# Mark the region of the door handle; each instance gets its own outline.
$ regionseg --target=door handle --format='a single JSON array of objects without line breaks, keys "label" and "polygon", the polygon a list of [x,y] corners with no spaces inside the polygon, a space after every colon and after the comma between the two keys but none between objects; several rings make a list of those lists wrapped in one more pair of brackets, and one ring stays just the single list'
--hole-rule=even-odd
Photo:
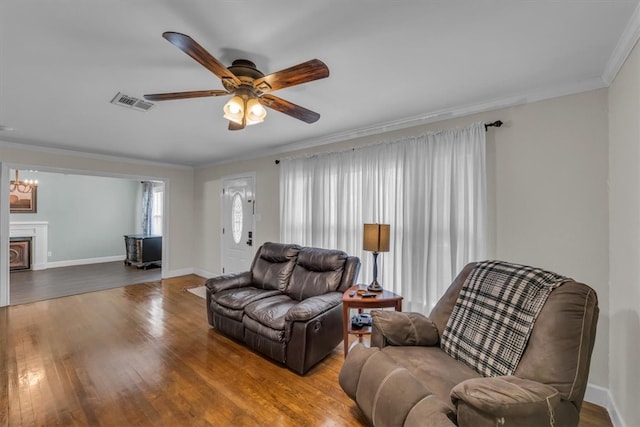
[{"label": "door handle", "polygon": [[246,243],[248,246],[252,246],[252,240],[253,239],[249,238]]}]

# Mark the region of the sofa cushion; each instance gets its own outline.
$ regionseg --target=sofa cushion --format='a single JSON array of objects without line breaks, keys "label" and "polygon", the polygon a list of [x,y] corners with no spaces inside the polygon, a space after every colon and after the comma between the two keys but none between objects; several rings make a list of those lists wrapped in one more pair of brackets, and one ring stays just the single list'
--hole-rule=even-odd
[{"label": "sofa cushion", "polygon": [[439,335],[435,324],[427,317],[419,313],[390,311],[386,310],[372,310],[371,315],[373,322],[373,327],[386,341],[389,345],[400,346],[426,346],[438,344]]},{"label": "sofa cushion", "polygon": [[297,261],[292,273],[289,285],[285,290],[286,294],[297,301],[301,301],[307,298],[327,293],[327,292],[336,291],[340,285],[347,257],[345,252],[337,250],[331,250],[315,248],[302,248],[298,254]]},{"label": "sofa cushion", "polygon": [[236,321],[241,322],[244,315],[244,309],[234,309],[223,306],[219,304],[212,300],[210,304],[210,308],[213,313]]},{"label": "sofa cushion", "polygon": [[273,289],[284,290],[289,282],[300,248],[298,245],[274,243],[266,242],[260,249],[255,259],[251,270],[253,275],[253,285],[259,288],[273,290]]},{"label": "sofa cushion", "polygon": [[250,329],[259,334],[267,336],[271,339],[277,341],[281,341],[285,339],[285,328],[286,322],[285,317],[290,308],[298,303],[285,295],[277,295],[251,303],[245,307],[245,316],[243,320],[246,328]]},{"label": "sofa cushion", "polygon": [[[262,342],[258,337],[266,338],[272,341],[279,343],[286,343],[286,334],[284,330],[278,329],[274,329],[270,327],[264,325],[252,319],[245,315],[242,322],[245,329],[245,342],[247,337],[246,331],[251,331],[253,334],[253,339],[257,342]],[[261,348],[255,348],[256,350],[261,351]]]},{"label": "sofa cushion", "polygon": [[412,375],[441,400],[455,409],[450,399],[450,394],[453,387],[459,383],[469,379],[481,377],[477,372],[447,355],[437,346],[426,347],[416,346],[386,346],[382,351],[399,366],[406,368]]},{"label": "sofa cushion", "polygon": [[446,290],[442,297],[438,301],[428,316],[436,326],[441,337],[450,317],[463,285],[469,275],[475,267],[476,263],[469,263],[464,268],[456,277],[451,285]]},{"label": "sofa cushion", "polygon": [[300,301],[289,310],[286,316],[286,321],[299,322],[306,322],[340,305],[342,301],[342,293],[338,292],[330,292],[328,293],[305,299],[304,301]]},{"label": "sofa cushion", "polygon": [[229,309],[236,310],[243,310],[248,304],[261,299],[280,294],[279,290],[270,290],[258,289],[254,287],[243,287],[241,288],[229,289],[211,295],[212,302]]}]

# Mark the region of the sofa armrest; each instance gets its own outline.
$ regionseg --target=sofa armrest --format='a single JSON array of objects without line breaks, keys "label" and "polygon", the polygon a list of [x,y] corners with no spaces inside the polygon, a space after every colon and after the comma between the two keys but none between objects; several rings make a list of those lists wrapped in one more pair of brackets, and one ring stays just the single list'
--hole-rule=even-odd
[{"label": "sofa armrest", "polygon": [[482,419],[493,425],[497,422],[507,425],[554,425],[554,412],[561,400],[559,391],[553,387],[542,383],[513,376],[498,376],[500,377],[478,378],[470,379],[457,384],[451,391],[451,400],[458,409],[458,416],[472,423]]},{"label": "sofa armrest", "polygon": [[252,281],[252,273],[249,271],[246,272],[229,274],[223,275],[208,279],[205,283],[205,286],[210,290],[212,294],[225,290],[230,289],[243,287],[251,285]]},{"label": "sofa armrest", "polygon": [[419,313],[401,312],[382,310],[375,310],[371,312],[372,320],[372,344],[377,344],[381,347],[386,345],[403,346],[428,346],[437,345],[439,341],[439,333],[434,323],[427,317]]},{"label": "sofa armrest", "polygon": [[288,322],[301,321],[307,321],[341,304],[343,294],[339,292],[330,292],[328,293],[308,298],[291,307],[285,316],[285,320]]}]

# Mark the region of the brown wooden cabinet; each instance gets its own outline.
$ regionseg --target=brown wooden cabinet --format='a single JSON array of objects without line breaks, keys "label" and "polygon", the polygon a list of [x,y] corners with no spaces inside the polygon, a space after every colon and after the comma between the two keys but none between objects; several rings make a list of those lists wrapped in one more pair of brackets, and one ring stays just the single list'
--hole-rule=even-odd
[{"label": "brown wooden cabinet", "polygon": [[126,255],[125,264],[135,266],[139,268],[147,268],[152,265],[160,266],[162,258],[162,236],[138,234],[132,234],[130,235],[124,235],[126,250]]}]

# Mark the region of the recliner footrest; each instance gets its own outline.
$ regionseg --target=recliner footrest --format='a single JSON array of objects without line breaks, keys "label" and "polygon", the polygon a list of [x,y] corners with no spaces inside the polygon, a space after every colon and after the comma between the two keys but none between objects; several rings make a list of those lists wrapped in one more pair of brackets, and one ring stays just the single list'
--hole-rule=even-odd
[{"label": "recliner footrest", "polygon": [[[407,420],[418,421],[418,414],[425,414],[438,425],[454,425],[451,420],[453,412],[447,405],[435,396],[405,368],[400,366],[385,353],[376,348],[367,349],[363,345],[359,345],[350,351],[340,374],[340,381],[343,388],[351,382],[345,370],[352,369],[359,373],[355,393],[355,399],[362,411],[373,425],[396,426],[403,426]],[[419,411],[408,418],[413,410]]]}]

